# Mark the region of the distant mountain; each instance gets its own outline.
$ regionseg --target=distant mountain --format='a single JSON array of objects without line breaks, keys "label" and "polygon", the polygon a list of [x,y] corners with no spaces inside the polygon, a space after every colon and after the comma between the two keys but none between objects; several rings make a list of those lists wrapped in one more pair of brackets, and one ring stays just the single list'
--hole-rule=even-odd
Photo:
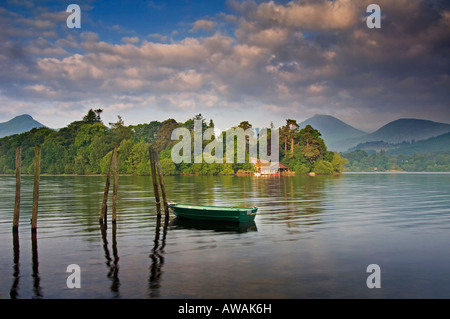
[{"label": "distant mountain", "polygon": [[44,125],[34,120],[30,115],[25,114],[23,115],[17,116],[10,120],[6,122],[0,123],[0,138],[11,135],[18,134],[29,131],[33,128],[43,127]]},{"label": "distant mountain", "polygon": [[367,133],[363,131],[357,129],[334,117],[329,115],[318,115],[318,114],[304,121],[299,124],[301,130],[303,128],[307,125],[310,125],[314,128],[320,131],[328,149],[337,151],[341,150],[346,150],[348,147],[345,146],[341,147],[342,143],[348,140],[356,139],[361,137],[367,135]]},{"label": "distant mountain", "polygon": [[364,141],[382,141],[390,143],[400,143],[405,141],[407,142],[423,140],[438,136],[450,132],[450,124],[440,123],[428,120],[412,119],[400,119],[389,123],[372,133],[364,136]]},{"label": "distant mountain", "polygon": [[361,136],[334,141],[331,142],[329,148],[332,150],[341,152],[358,149],[371,150],[379,151],[381,149],[386,149],[404,147],[401,145],[392,145],[395,144],[407,144],[418,141],[425,140],[450,132],[450,124],[441,123],[427,120],[415,119],[399,119],[389,123],[372,133]]}]

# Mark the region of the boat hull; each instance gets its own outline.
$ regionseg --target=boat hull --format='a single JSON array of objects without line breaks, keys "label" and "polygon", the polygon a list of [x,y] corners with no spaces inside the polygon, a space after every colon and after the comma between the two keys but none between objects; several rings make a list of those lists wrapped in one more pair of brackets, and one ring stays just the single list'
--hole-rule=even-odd
[{"label": "boat hull", "polygon": [[226,221],[229,222],[248,222],[254,220],[257,212],[258,207],[229,207],[207,206],[198,205],[178,204],[169,204],[169,208],[171,208],[173,212],[177,217],[198,220]]}]

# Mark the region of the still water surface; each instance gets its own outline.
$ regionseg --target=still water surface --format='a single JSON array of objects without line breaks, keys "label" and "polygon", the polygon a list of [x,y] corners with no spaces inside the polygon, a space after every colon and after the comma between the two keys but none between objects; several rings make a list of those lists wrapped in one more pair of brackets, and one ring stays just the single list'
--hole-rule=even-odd
[{"label": "still water surface", "polygon": [[[275,178],[235,177],[165,177],[168,198],[177,202],[214,205],[258,206],[259,210],[254,223],[240,225],[182,221],[171,215],[169,220],[162,218],[158,224],[150,177],[120,176],[117,225],[112,227],[110,214],[107,228],[101,227],[98,222],[105,177],[41,177],[38,225],[36,236],[32,236],[30,228],[33,177],[22,177],[21,213],[18,237],[11,232],[15,189],[15,177],[0,176],[0,298],[450,298],[450,174],[346,174],[339,176],[298,176]],[[369,274],[366,270],[369,264],[378,264],[381,270],[381,288],[369,289],[365,283]],[[66,284],[69,264],[78,264],[81,270],[81,288],[69,289]]]}]

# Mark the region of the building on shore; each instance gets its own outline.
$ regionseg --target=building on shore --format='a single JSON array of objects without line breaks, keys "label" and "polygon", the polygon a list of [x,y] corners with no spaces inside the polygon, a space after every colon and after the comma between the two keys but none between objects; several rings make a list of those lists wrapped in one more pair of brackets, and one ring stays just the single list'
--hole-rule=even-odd
[{"label": "building on shore", "polygon": [[256,175],[276,175],[280,173],[289,172],[289,167],[283,164],[278,162],[274,163],[268,162],[270,161],[256,159],[251,157],[250,162],[256,167],[257,171]]}]

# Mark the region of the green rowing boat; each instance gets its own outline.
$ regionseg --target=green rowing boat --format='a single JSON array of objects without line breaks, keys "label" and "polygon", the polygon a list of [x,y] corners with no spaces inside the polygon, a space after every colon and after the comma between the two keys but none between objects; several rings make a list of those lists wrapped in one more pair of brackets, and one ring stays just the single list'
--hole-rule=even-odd
[{"label": "green rowing boat", "polygon": [[169,207],[177,217],[200,220],[230,221],[237,222],[246,222],[254,220],[258,209],[257,207],[232,207],[216,206],[194,205],[187,204],[169,203],[168,205]]}]

